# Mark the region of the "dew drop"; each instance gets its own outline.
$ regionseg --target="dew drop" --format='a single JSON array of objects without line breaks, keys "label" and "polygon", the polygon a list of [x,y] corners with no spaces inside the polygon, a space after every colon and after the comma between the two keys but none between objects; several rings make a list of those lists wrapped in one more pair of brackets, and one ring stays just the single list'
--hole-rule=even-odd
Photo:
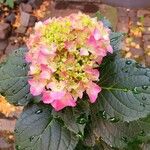
[{"label": "dew drop", "polygon": [[83,138],[83,134],[80,132],[79,131],[77,135],[76,133],[76,137],[82,140]]},{"label": "dew drop", "polygon": [[26,99],[29,97],[26,95],[25,98]]},{"label": "dew drop", "polygon": [[148,88],[148,86],[142,86],[143,91],[144,90],[147,90]]},{"label": "dew drop", "polygon": [[136,86],[133,90],[134,95],[135,94],[139,94],[139,91],[138,91]]},{"label": "dew drop", "polygon": [[123,89],[124,92],[128,92],[130,90],[126,89]]},{"label": "dew drop", "polygon": [[144,136],[145,135],[145,131],[143,130],[141,130],[140,133],[141,136]]},{"label": "dew drop", "polygon": [[24,69],[27,65],[25,62],[23,65],[23,67]]},{"label": "dew drop", "polygon": [[17,145],[16,146],[16,150],[20,150],[21,148],[21,146]]},{"label": "dew drop", "polygon": [[112,117],[110,118],[109,119],[110,122],[115,123],[119,121],[119,118]]},{"label": "dew drop", "polygon": [[121,140],[126,143],[128,142],[127,137],[122,137]]},{"label": "dew drop", "polygon": [[143,64],[135,63],[136,68],[143,68],[142,65]]},{"label": "dew drop", "polygon": [[144,75],[148,77],[150,77],[150,71],[146,71]]},{"label": "dew drop", "polygon": [[128,65],[129,65],[133,62],[131,60],[127,60],[126,63]]},{"label": "dew drop", "polygon": [[145,107],[145,104],[144,103],[140,103],[141,106]]},{"label": "dew drop", "polygon": [[105,111],[100,111],[96,114],[98,117],[102,117],[104,119],[108,118],[107,117],[107,115]]},{"label": "dew drop", "polygon": [[16,133],[18,133],[18,130],[16,129],[13,131]]},{"label": "dew drop", "polygon": [[128,68],[125,67],[121,69],[123,72],[128,73]]},{"label": "dew drop", "polygon": [[87,118],[86,114],[82,114],[78,117],[76,122],[80,124],[85,124],[87,122]]},{"label": "dew drop", "polygon": [[41,109],[38,110],[34,113],[39,114],[43,112],[43,110]]},{"label": "dew drop", "polygon": [[12,93],[15,94],[15,90],[16,89],[12,90]]},{"label": "dew drop", "polygon": [[142,100],[146,101],[144,100],[148,99],[144,96],[142,98]]},{"label": "dew drop", "polygon": [[34,136],[32,136],[29,138],[29,139],[31,143],[34,139]]}]

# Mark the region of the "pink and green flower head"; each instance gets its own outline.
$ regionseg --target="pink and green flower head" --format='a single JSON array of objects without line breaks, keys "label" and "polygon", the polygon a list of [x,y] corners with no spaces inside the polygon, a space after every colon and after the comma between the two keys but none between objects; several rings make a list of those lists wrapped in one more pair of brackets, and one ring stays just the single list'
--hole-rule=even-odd
[{"label": "pink and green flower head", "polygon": [[109,35],[110,30],[104,26],[102,22],[97,20],[97,18],[91,18],[90,16],[80,13],[76,14],[72,14],[69,16],[62,18],[63,17],[49,19],[43,22],[39,22],[35,24],[34,32],[27,41],[27,45],[29,50],[26,55],[26,60],[30,65],[30,69],[29,74],[31,77],[28,81],[30,85],[30,91],[33,96],[41,95],[43,103],[50,104],[58,111],[68,106],[75,107],[77,100],[82,100],[83,96],[83,93],[87,93],[88,96],[91,103],[95,102],[101,89],[101,87],[95,83],[100,79],[100,73],[98,68],[102,61],[103,57],[105,57],[108,52],[113,53],[112,48],[110,44]]}]

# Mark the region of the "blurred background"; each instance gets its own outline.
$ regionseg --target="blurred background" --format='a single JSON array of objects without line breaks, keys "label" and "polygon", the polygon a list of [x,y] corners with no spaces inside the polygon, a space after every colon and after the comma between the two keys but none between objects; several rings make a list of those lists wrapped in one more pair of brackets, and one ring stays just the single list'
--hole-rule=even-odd
[{"label": "blurred background", "polygon": [[[108,18],[112,24],[115,31],[119,31],[125,33],[125,36],[123,41],[122,46],[121,52],[123,57],[128,58],[132,58],[145,65],[150,67],[150,0],[52,0],[0,0],[0,62],[3,62],[7,57],[9,53],[20,47],[25,46],[25,41],[29,36],[33,29],[35,22],[51,17],[55,17],[68,15],[72,13],[80,11],[88,14],[92,16],[98,11]],[[7,103],[4,97],[0,96],[0,150],[13,150],[14,137],[13,134],[15,123],[22,110],[22,107],[16,107],[11,105]]]}]

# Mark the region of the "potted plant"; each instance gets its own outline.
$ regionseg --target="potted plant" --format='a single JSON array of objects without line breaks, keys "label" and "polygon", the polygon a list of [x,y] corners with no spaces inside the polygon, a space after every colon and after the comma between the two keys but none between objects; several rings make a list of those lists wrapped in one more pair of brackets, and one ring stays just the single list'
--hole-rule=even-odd
[{"label": "potted plant", "polygon": [[147,68],[130,59],[125,59],[121,57],[119,52],[122,33],[114,32],[108,20],[100,16],[92,18],[90,16],[80,13],[76,14],[72,14],[66,17],[51,18],[43,22],[36,23],[34,30],[27,42],[27,47],[16,50],[0,65],[0,94],[6,97],[9,102],[13,104],[25,106],[16,124],[15,130],[16,150],[107,150],[115,149],[120,150],[141,150],[142,143],[147,143],[150,139],[150,68]]}]

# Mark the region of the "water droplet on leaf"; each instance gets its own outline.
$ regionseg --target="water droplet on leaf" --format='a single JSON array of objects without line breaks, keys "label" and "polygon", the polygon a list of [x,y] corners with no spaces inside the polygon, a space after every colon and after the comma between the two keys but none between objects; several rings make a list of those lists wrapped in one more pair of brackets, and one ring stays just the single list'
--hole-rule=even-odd
[{"label": "water droplet on leaf", "polygon": [[128,73],[128,69],[129,68],[125,67],[121,69],[123,72]]},{"label": "water droplet on leaf", "polygon": [[145,107],[145,104],[144,103],[140,103],[141,106]]},{"label": "water droplet on leaf", "polygon": [[29,97],[26,95],[25,98],[26,99]]},{"label": "water droplet on leaf", "polygon": [[86,114],[81,114],[77,119],[77,121],[76,122],[80,124],[84,124],[87,123],[87,118]]},{"label": "water droplet on leaf", "polygon": [[133,90],[134,95],[135,94],[139,94],[139,92],[136,86]]},{"label": "water droplet on leaf", "polygon": [[76,137],[80,139],[81,140],[83,140],[83,136],[84,137],[82,133],[80,132],[79,131],[77,135],[76,133]]},{"label": "water droplet on leaf", "polygon": [[128,65],[129,65],[133,62],[131,60],[127,60],[126,63]]},{"label": "water droplet on leaf", "polygon": [[135,63],[136,68],[143,68],[142,65],[143,64]]},{"label": "water droplet on leaf", "polygon": [[39,114],[43,112],[43,110],[41,109],[38,110],[34,113]]},{"label": "water droplet on leaf", "polygon": [[143,130],[141,130],[140,133],[141,136],[144,136],[145,135],[145,131]]},{"label": "water droplet on leaf", "polygon": [[34,139],[34,136],[32,136],[29,138],[29,139],[31,143]]},{"label": "water droplet on leaf", "polygon": [[16,146],[16,150],[20,150],[21,148],[21,146],[17,145]]},{"label": "water droplet on leaf", "polygon": [[15,94],[15,90],[16,89],[12,90],[12,93]]},{"label": "water droplet on leaf", "polygon": [[119,118],[112,117],[110,118],[109,119],[110,122],[115,123],[119,121]]},{"label": "water droplet on leaf", "polygon": [[23,65],[23,67],[24,69],[27,65],[25,62]]},{"label": "water droplet on leaf", "polygon": [[148,99],[144,96],[142,98],[142,100],[146,101],[144,100]]},{"label": "water droplet on leaf", "polygon": [[13,131],[16,133],[18,133],[18,130],[16,129]]},{"label": "water droplet on leaf", "polygon": [[99,111],[96,115],[105,119],[107,118],[107,115],[105,111]]},{"label": "water droplet on leaf", "polygon": [[130,90],[126,89],[123,89],[124,92],[128,92]]},{"label": "water droplet on leaf", "polygon": [[147,90],[148,88],[148,86],[142,86],[142,89]]},{"label": "water droplet on leaf", "polygon": [[128,142],[127,137],[122,137],[121,140],[126,143]]}]

